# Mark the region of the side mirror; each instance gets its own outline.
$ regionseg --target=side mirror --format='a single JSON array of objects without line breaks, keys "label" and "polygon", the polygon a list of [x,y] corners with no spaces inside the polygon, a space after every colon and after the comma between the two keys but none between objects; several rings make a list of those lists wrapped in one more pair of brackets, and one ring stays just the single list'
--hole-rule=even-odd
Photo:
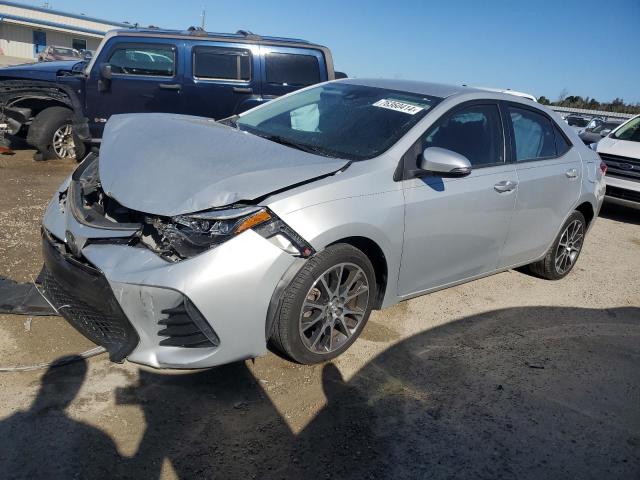
[{"label": "side mirror", "polygon": [[100,77],[105,80],[111,80],[112,76],[112,69],[110,64],[106,63],[102,63],[100,66]]},{"label": "side mirror", "polygon": [[463,177],[469,175],[472,170],[471,162],[463,155],[447,149],[436,147],[431,147],[424,150],[419,162],[419,169],[412,172],[415,177],[430,175],[434,175],[444,177]]},{"label": "side mirror", "polygon": [[610,129],[605,129],[600,132],[601,137],[605,137],[610,134],[612,130]]},{"label": "side mirror", "polygon": [[99,72],[100,70],[100,77],[98,81],[98,90],[101,92],[108,91],[111,85],[112,71],[111,65],[107,63],[100,64]]},{"label": "side mirror", "polygon": [[348,75],[344,72],[339,71],[335,71],[334,74],[335,79],[344,79],[348,78]]}]

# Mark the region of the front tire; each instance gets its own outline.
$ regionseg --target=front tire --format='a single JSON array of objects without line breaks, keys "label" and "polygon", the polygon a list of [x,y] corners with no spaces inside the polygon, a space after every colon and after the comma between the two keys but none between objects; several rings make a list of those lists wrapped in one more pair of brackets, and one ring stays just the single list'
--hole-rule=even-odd
[{"label": "front tire", "polygon": [[574,211],[569,217],[563,225],[557,237],[544,259],[529,265],[530,271],[536,275],[549,280],[558,280],[565,277],[573,268],[581,252],[587,225],[584,215],[578,211]]},{"label": "front tire", "polygon": [[284,292],[281,306],[276,315],[274,327],[270,340],[270,345],[287,357],[302,364],[311,364],[323,362],[336,357],[349,348],[360,334],[368,320],[376,294],[375,272],[369,258],[362,252],[349,244],[334,244],[309,259]]},{"label": "front tire", "polygon": [[29,144],[37,148],[40,154],[37,158],[42,160],[55,159],[70,159],[79,161],[83,159],[86,149],[84,143],[74,134],[72,124],[72,118],[73,112],[69,109],[62,107],[51,107],[42,111],[36,115],[30,128],[27,140]]}]

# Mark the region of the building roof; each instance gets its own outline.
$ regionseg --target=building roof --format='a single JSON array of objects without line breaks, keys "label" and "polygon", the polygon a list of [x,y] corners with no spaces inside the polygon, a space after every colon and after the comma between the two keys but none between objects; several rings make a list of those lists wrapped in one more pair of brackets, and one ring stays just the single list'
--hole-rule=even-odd
[{"label": "building roof", "polygon": [[[0,0],[0,5],[4,5],[26,9],[46,13],[57,15],[66,16],[66,17],[107,24],[119,27],[130,27],[130,23],[119,22],[73,13],[47,8],[34,6],[22,3]],[[39,20],[31,19],[32,23],[46,23]]]}]

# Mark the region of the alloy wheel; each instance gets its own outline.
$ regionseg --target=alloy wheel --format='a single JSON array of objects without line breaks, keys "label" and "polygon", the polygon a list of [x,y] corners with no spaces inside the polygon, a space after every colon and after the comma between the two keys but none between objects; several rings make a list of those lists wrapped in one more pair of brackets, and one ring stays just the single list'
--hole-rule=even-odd
[{"label": "alloy wheel", "polygon": [[54,132],[53,139],[53,149],[58,158],[67,159],[76,159],[75,143],[73,137],[72,124],[66,124],[61,126]]},{"label": "alloy wheel", "polygon": [[557,248],[555,258],[555,267],[558,274],[562,275],[570,270],[575,262],[579,254],[583,244],[584,234],[584,223],[576,219],[567,225],[560,238]]},{"label": "alloy wheel", "polygon": [[317,354],[327,354],[335,351],[344,345],[354,334],[363,321],[368,307],[370,288],[366,274],[358,265],[351,263],[340,263],[327,270],[316,279],[305,297],[300,315],[299,332],[303,343],[308,350]]}]

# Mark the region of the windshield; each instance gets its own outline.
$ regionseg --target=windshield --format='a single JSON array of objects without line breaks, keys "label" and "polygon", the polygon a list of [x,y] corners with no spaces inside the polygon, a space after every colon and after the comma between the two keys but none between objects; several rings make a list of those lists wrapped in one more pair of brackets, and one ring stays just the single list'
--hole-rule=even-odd
[{"label": "windshield", "polygon": [[57,55],[61,55],[68,56],[78,57],[80,56],[78,52],[72,49],[67,48],[63,48],[55,47],[57,48],[53,48],[53,53]]},{"label": "windshield", "polygon": [[375,157],[387,150],[439,102],[440,98],[392,90],[342,83],[329,83],[273,101],[258,109],[242,115],[235,121],[238,128],[286,145],[315,153],[354,160],[361,160]]},{"label": "windshield", "polygon": [[588,120],[584,118],[578,117],[567,117],[567,122],[570,126],[581,127],[586,127],[588,123]]},{"label": "windshield", "polygon": [[616,139],[636,142],[640,142],[640,115],[630,120],[613,133],[611,136]]},{"label": "windshield", "polygon": [[600,124],[588,130],[591,132],[595,133],[599,133],[604,130],[612,130],[621,124],[618,122],[607,122]]}]

